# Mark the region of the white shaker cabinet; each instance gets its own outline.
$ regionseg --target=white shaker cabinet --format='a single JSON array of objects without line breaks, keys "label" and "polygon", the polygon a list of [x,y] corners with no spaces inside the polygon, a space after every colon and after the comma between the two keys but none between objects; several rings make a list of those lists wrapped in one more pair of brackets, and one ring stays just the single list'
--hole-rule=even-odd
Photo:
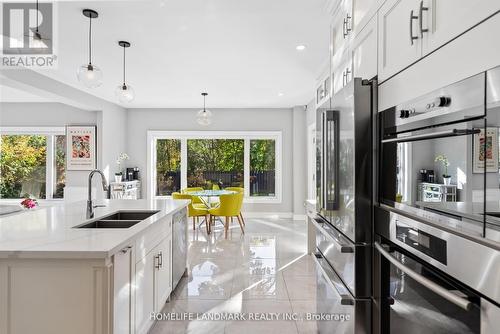
[{"label": "white shaker cabinet", "polygon": [[367,21],[372,15],[376,13],[377,6],[376,5],[380,0],[349,0],[353,3],[351,5],[352,19],[352,25],[351,27],[354,35],[357,35],[360,30],[363,29]]},{"label": "white shaker cabinet", "polygon": [[116,333],[133,333],[134,326],[133,321],[133,302],[134,296],[132,287],[134,286],[134,248],[131,246],[126,246],[113,256],[113,282],[114,298],[113,321],[113,331]]},{"label": "white shaker cabinet", "polygon": [[349,83],[353,79],[352,72],[352,66],[351,59],[347,56],[350,54],[346,53],[346,56],[343,58],[341,63],[334,69],[333,74],[333,95],[334,95]]},{"label": "white shaker cabinet", "polygon": [[423,37],[423,55],[426,55],[472,27],[496,12],[500,10],[500,0],[420,0],[417,7],[422,16],[422,24],[419,28],[418,33]]},{"label": "white shaker cabinet", "polygon": [[172,244],[172,234],[170,233],[148,252],[146,256],[139,260],[136,265],[135,276],[136,293],[135,300],[135,311],[136,333],[147,333],[154,321],[149,316],[154,312],[160,312],[168,299],[172,290],[172,278],[171,274],[172,266],[171,250]]},{"label": "white shaker cabinet", "polygon": [[395,74],[420,58],[422,51],[422,40],[418,32],[419,25],[418,18],[418,3],[414,0],[387,0],[379,10],[378,15],[378,69],[379,81],[382,81]]},{"label": "white shaker cabinet", "polygon": [[155,310],[160,313],[165,303],[168,299],[172,290],[172,275],[171,277],[172,269],[171,249],[172,245],[172,236],[171,234],[161,242],[155,249],[156,254],[155,277]]},{"label": "white shaker cabinet", "polygon": [[153,250],[152,250],[136,264],[136,269],[135,282],[136,286],[135,309],[135,317],[136,333],[147,333],[152,325],[154,321],[150,319],[150,314],[155,311],[155,289],[154,285],[157,255]]},{"label": "white shaker cabinet", "polygon": [[363,79],[371,79],[377,75],[377,16],[375,15],[359,33],[354,38],[350,46],[350,52],[349,50],[352,66],[352,73],[351,77],[359,77]]}]

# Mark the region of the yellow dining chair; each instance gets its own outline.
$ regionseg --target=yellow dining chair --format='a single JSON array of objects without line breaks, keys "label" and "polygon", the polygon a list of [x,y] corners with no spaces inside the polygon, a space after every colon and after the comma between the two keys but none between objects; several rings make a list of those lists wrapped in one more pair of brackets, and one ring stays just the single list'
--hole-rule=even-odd
[{"label": "yellow dining chair", "polygon": [[195,197],[188,194],[182,194],[177,192],[173,192],[175,193],[172,193],[172,197],[174,200],[179,199],[186,199],[191,200],[191,202],[188,206],[188,216],[193,218],[193,230],[195,230],[197,220],[199,223],[199,217],[203,216],[205,219],[207,234],[210,234],[209,213],[207,209],[205,208],[199,208],[194,206],[193,203],[193,198]]},{"label": "yellow dining chair", "polygon": [[244,230],[242,222],[239,216],[239,213],[241,209],[241,204],[243,197],[243,193],[237,193],[233,194],[226,194],[220,196],[220,204],[218,207],[207,210],[211,214],[210,218],[211,222],[216,217],[225,217],[224,229],[225,231],[225,237],[227,240],[227,236],[229,227],[230,218],[237,217],[239,224],[243,234],[244,234]]},{"label": "yellow dining chair", "polygon": [[[181,190],[182,195],[183,194],[186,194],[192,192],[196,192],[205,190],[201,187],[189,187]],[[196,196],[192,196],[193,198],[193,203],[195,207],[200,207],[200,208],[202,207],[198,205],[202,203],[203,207],[206,207],[200,197]]]},{"label": "yellow dining chair", "polygon": [[[244,188],[240,187],[226,187],[225,190],[232,191],[239,193],[244,193]],[[239,217],[240,217],[243,224],[245,227],[245,222],[241,212],[241,210],[240,209]]]}]

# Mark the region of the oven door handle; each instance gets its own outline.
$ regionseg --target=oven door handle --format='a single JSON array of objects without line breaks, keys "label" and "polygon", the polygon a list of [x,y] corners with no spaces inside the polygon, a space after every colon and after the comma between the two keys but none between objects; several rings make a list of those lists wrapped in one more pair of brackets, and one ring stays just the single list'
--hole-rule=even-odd
[{"label": "oven door handle", "polygon": [[443,138],[447,137],[467,135],[480,133],[480,129],[452,129],[452,130],[436,132],[427,134],[423,134],[401,137],[395,138],[385,139],[381,141],[382,143],[401,142],[407,142],[423,140],[438,138]]},{"label": "oven door handle", "polygon": [[334,236],[324,228],[321,225],[326,223],[321,222],[316,218],[311,220],[314,225],[321,233],[323,235],[331,242],[336,245],[337,245],[341,253],[354,253],[354,249],[351,245],[344,243],[340,240]]},{"label": "oven door handle", "polygon": [[413,279],[421,284],[428,289],[434,292],[450,302],[467,311],[469,311],[472,305],[470,301],[460,297],[444,288],[432,281],[416,272],[410,268],[404,265],[395,258],[388,252],[384,248],[384,247],[377,242],[375,242],[375,247],[380,253],[382,255],[395,266]]},{"label": "oven door handle", "polygon": [[[340,296],[340,301],[341,305],[354,305],[355,303],[354,298],[347,293],[342,293],[336,286],[333,282],[345,286],[344,285],[339,276],[330,268],[326,268],[321,264],[319,260],[318,261],[318,255],[314,255],[314,259],[323,276],[327,282],[330,287]],[[319,255],[319,256],[322,260],[322,255]]]}]

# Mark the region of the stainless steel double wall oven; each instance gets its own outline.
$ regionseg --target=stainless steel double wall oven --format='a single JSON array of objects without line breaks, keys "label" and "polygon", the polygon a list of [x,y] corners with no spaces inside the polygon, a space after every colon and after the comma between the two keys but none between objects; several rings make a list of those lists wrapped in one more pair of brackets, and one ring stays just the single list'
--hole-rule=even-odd
[{"label": "stainless steel double wall oven", "polygon": [[379,113],[379,156],[378,203],[375,208],[374,295],[373,329],[375,333],[498,333],[500,328],[500,213],[499,135],[500,121],[500,67],[476,75],[418,98]]}]

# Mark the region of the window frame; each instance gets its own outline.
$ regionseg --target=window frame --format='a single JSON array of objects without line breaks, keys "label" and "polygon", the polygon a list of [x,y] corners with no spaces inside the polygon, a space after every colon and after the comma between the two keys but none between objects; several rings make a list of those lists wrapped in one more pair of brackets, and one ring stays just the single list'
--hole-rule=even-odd
[{"label": "window frame", "polygon": [[[55,150],[56,136],[66,135],[66,131],[65,127],[0,127],[0,144],[1,142],[1,136],[6,135],[32,135],[47,136],[46,146],[46,179],[45,192],[46,198],[37,200],[44,201],[64,201],[64,198],[54,198],[54,187],[56,179],[56,171]],[[19,200],[14,198],[1,198],[0,201],[8,201]]]},{"label": "window frame", "polygon": [[[149,199],[171,198],[171,196],[156,196],[156,164],[156,141],[163,139],[177,139],[181,141],[181,189],[187,188],[187,139],[238,139],[244,141],[244,203],[260,203],[277,204],[282,203],[282,131],[148,131],[147,136],[147,195]],[[275,196],[260,196],[250,197],[250,186],[249,182],[250,174],[250,140],[267,140],[275,140]]]}]

